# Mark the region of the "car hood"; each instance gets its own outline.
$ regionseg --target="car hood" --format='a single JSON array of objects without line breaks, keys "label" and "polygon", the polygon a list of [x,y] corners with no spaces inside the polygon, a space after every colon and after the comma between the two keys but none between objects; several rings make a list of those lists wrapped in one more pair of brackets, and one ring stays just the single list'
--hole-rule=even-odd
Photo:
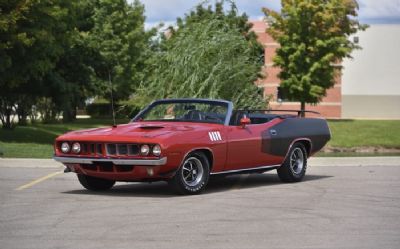
[{"label": "car hood", "polygon": [[60,136],[58,139],[75,140],[113,140],[117,139],[120,140],[136,138],[166,138],[180,133],[211,130],[221,126],[220,124],[199,123],[179,122],[134,122],[113,127],[107,127],[73,131]]}]

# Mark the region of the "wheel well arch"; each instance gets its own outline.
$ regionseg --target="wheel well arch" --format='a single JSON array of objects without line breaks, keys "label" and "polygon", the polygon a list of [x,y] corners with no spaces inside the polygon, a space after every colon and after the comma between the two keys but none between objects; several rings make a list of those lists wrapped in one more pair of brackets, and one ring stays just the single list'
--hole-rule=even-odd
[{"label": "wheel well arch", "polygon": [[312,145],[311,140],[307,139],[298,139],[294,141],[292,145],[295,143],[299,143],[303,144],[304,148],[305,147],[307,155],[307,157],[311,157],[310,156],[312,149]]},{"label": "wheel well arch", "polygon": [[191,150],[184,156],[183,161],[189,155],[196,152],[200,152],[204,153],[208,160],[210,168],[210,173],[213,167],[214,157],[212,152],[211,149],[207,148],[196,148]]}]

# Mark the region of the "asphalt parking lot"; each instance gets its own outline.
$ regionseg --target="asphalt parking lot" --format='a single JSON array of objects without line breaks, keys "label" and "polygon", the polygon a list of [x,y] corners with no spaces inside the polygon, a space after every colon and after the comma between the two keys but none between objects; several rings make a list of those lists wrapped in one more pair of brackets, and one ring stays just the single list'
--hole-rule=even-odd
[{"label": "asphalt parking lot", "polygon": [[0,248],[42,248],[136,248],[185,248],[241,248],[375,248],[400,248],[400,158],[391,158],[388,164],[378,159],[355,159],[343,161],[327,158],[322,162],[311,161],[304,182],[293,184],[282,184],[274,172],[257,175],[241,175],[212,180],[204,194],[196,196],[174,196],[164,183],[119,183],[112,190],[102,193],[88,192],[82,188],[73,173],[62,174],[63,167],[50,161],[42,162],[31,160],[0,160]]}]

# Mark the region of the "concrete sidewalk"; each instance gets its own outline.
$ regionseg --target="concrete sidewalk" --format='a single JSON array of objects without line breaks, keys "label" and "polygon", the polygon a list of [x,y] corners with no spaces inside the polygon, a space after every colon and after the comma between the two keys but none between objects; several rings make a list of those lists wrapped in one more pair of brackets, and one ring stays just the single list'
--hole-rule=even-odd
[{"label": "concrete sidewalk", "polygon": [[[320,166],[324,167],[337,166],[396,166],[400,166],[400,157],[393,156],[395,157],[312,157],[309,161],[309,165],[313,167]],[[51,159],[33,159],[7,158],[0,158],[0,167],[10,167],[33,168],[59,168],[63,165]]]}]

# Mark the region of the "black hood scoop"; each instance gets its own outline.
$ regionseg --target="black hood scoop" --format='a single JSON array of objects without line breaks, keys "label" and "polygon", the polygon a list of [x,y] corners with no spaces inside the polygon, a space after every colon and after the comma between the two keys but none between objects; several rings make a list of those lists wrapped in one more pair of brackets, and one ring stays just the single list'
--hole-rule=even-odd
[{"label": "black hood scoop", "polygon": [[141,129],[149,130],[160,129],[165,128],[164,126],[156,125],[145,125],[138,127]]}]

